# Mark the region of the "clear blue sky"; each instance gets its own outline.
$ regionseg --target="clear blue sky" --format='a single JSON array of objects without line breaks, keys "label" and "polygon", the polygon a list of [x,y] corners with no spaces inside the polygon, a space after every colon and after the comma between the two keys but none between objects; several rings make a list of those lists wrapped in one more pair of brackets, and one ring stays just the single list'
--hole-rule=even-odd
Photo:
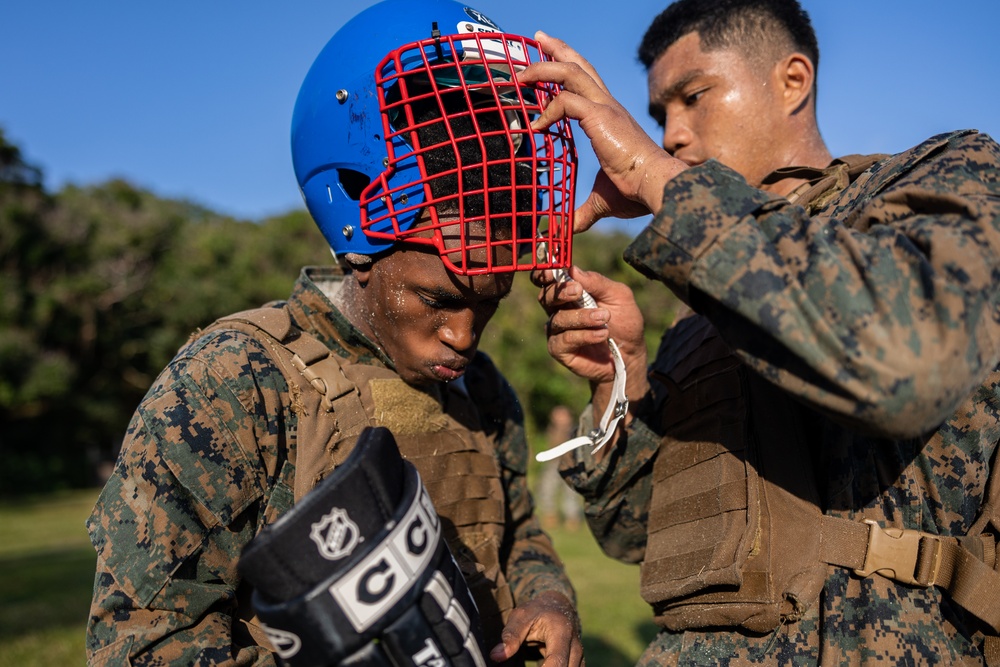
[{"label": "clear blue sky", "polygon": [[[367,0],[231,1],[154,3],[117,0],[87,2],[34,0],[6,3],[0,33],[0,126],[46,174],[46,185],[53,190],[67,183],[86,185],[121,176],[162,196],[190,199],[222,213],[254,220],[301,206],[289,156],[289,121],[298,87],[312,61],[331,35],[351,16],[374,2]],[[833,154],[899,151],[941,131],[972,126],[1000,138],[1000,57],[996,47],[1000,4],[994,0],[804,0],[820,40],[819,113],[824,136]],[[667,0],[482,0],[472,3],[508,31],[531,35],[538,28],[567,40],[596,65],[614,92],[654,135],[656,127],[646,116],[645,76],[634,55],[641,33]],[[587,192],[597,166],[581,132],[580,191]]]}]

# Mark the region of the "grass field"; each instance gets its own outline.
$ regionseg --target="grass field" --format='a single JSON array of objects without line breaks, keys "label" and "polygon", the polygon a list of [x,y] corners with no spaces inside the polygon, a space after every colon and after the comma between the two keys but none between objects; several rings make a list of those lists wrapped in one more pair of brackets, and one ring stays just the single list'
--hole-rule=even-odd
[{"label": "grass field", "polygon": [[35,500],[0,504],[0,666],[39,667],[84,665],[84,629],[92,588],[96,558],[88,540],[84,524],[96,497],[96,491],[62,494]]},{"label": "grass field", "polygon": [[[0,504],[0,667],[70,667],[84,665],[84,631],[94,576],[95,556],[87,538],[84,522],[96,500],[97,490],[62,494],[38,499]],[[587,660],[592,667],[625,667],[633,664],[655,632],[648,607],[638,598],[638,569],[617,563],[602,555],[586,529],[574,532],[557,529],[550,531],[578,592]]]}]

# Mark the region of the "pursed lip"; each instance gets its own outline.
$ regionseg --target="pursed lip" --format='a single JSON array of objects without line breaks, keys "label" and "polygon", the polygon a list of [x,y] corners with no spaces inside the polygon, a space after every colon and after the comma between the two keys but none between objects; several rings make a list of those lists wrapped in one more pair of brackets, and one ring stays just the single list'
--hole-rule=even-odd
[{"label": "pursed lip", "polygon": [[431,366],[431,373],[440,380],[445,382],[457,380],[464,375],[467,366],[467,362],[443,362]]}]

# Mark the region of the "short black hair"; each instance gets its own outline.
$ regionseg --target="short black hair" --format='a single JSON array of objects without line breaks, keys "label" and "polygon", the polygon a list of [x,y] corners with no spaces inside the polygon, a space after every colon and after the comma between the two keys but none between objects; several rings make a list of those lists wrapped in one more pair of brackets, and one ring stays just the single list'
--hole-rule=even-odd
[{"label": "short black hair", "polygon": [[749,59],[769,65],[791,52],[801,52],[809,58],[818,72],[819,50],[815,33],[808,15],[796,0],[676,0],[653,20],[643,38],[638,51],[638,58],[647,69],[672,45],[683,36],[693,32],[698,33],[704,50],[737,48]]}]

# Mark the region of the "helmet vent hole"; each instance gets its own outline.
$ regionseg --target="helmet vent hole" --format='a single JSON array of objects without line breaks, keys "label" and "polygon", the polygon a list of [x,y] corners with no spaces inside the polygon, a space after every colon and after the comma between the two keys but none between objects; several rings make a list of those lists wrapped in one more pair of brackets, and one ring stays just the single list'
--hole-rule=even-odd
[{"label": "helmet vent hole", "polygon": [[354,170],[343,168],[337,168],[339,182],[343,190],[349,198],[355,201],[360,201],[362,192],[369,184],[371,180],[368,176],[360,172]]}]

